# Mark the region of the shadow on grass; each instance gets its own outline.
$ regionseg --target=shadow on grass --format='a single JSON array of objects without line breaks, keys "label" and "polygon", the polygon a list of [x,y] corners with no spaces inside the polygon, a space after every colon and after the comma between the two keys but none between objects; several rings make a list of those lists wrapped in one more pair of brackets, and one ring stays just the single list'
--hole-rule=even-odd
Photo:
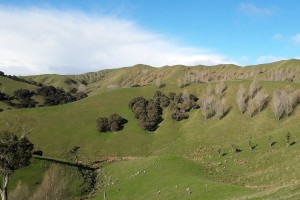
[{"label": "shadow on grass", "polygon": [[296,142],[294,141],[292,142],[291,142],[289,146],[292,146],[296,144]]},{"label": "shadow on grass", "polygon": [[43,157],[37,156],[36,156],[31,157],[38,160],[42,160],[51,162],[64,165],[78,168],[79,169],[94,171],[98,169],[99,168],[93,168],[89,166],[78,163],[80,164],[78,164],[71,162],[63,160],[59,160],[59,159]]},{"label": "shadow on grass", "polygon": [[277,142],[273,142],[269,145],[272,147],[276,144],[277,144]]},{"label": "shadow on grass", "polygon": [[229,153],[222,153],[221,157],[225,156]]},{"label": "shadow on grass", "polygon": [[257,148],[258,144],[255,145],[250,147],[250,150],[255,150]]}]

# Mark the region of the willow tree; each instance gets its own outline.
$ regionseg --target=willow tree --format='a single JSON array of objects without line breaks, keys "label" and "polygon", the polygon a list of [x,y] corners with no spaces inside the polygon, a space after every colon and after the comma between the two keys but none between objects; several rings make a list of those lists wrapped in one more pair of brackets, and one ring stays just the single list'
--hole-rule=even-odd
[{"label": "willow tree", "polygon": [[24,136],[20,138],[13,134],[8,132],[2,132],[4,133],[0,133],[0,174],[2,177],[2,184],[0,184],[0,188],[1,198],[3,200],[7,200],[7,191],[8,185],[10,178],[14,172],[16,170],[24,167],[29,165],[30,164],[30,160],[32,156],[33,144],[29,141],[27,137]]}]

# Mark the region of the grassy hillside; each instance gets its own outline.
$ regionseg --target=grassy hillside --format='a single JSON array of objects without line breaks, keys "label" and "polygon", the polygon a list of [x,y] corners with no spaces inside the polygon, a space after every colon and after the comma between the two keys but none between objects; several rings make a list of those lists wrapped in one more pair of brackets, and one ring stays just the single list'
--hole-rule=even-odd
[{"label": "grassy hillside", "polygon": [[[79,146],[79,160],[84,163],[100,162],[99,166],[98,187],[91,199],[103,199],[104,191],[108,199],[273,199],[298,198],[300,185],[299,156],[300,145],[298,122],[300,118],[300,110],[296,107],[291,116],[285,116],[279,121],[275,118],[271,108],[271,100],[262,112],[258,112],[251,118],[247,112],[241,115],[236,103],[236,94],[241,84],[248,88],[254,78],[258,79],[261,86],[272,97],[273,91],[290,87],[300,90],[299,80],[300,64],[299,60],[292,60],[242,68],[234,65],[202,66],[191,67],[177,66],[157,68],[141,65],[127,68],[91,73],[92,77],[88,82],[89,75],[68,76],[50,75],[28,77],[44,84],[51,84],[68,89],[69,85],[64,82],[68,77],[77,80],[86,80],[89,97],[72,103],[58,106],[5,111],[0,114],[1,129],[8,129],[20,135],[22,130],[17,127],[25,127],[30,130],[29,139],[34,143],[36,148],[43,150],[45,156],[60,158],[67,158],[67,153],[73,146]],[[160,90],[166,94],[170,92],[192,93],[199,97],[199,103],[204,100],[204,92],[208,86],[214,88],[218,80],[224,80],[227,87],[224,98],[230,110],[223,119],[218,120],[216,116],[205,121],[200,109],[188,112],[189,118],[179,122],[172,119],[170,115],[171,111],[167,107],[163,112],[163,121],[155,132],[146,132],[140,126],[132,111],[128,107],[128,102],[135,97],[140,96],[151,98],[157,89],[156,83],[158,79],[165,85]],[[108,116],[116,112],[128,120],[122,131],[108,133],[99,133],[96,129],[96,118]],[[291,133],[294,145],[287,147],[286,142],[287,131]],[[184,80],[187,76],[189,80],[185,87],[178,87],[178,80]],[[236,145],[242,151],[238,153],[232,153],[232,145]],[[253,151],[249,149],[249,137],[256,147]],[[101,164],[104,159],[115,159],[116,157],[118,161]],[[271,148],[268,141],[270,136],[275,144]],[[10,88],[1,78],[2,88]],[[225,155],[219,158],[218,149],[222,150]],[[204,81],[204,77],[211,76],[210,80]],[[16,83],[14,87],[24,87]],[[130,87],[137,84],[141,87]],[[121,158],[131,158],[125,161]],[[33,170],[29,168],[23,170],[32,171]],[[42,173],[37,169],[35,173]],[[292,73],[294,78],[289,79]],[[79,83],[72,86],[77,87]]]},{"label": "grassy hillside", "polygon": [[[205,66],[201,65],[192,67],[180,65],[174,66],[167,66],[156,68],[145,65],[138,65],[131,67],[107,70],[103,70],[96,72],[92,72],[80,75],[42,75],[23,77],[28,80],[33,80],[48,85],[52,85],[63,88],[66,90],[80,86],[80,81],[84,80],[88,84],[86,89],[88,93],[95,94],[112,90],[116,88],[126,88],[139,85],[139,86],[143,86],[151,84],[155,85],[158,79],[169,87],[177,87],[178,81],[180,79],[184,79],[189,83],[209,82],[224,81],[240,79],[252,79],[256,77],[263,80],[284,81],[300,82],[300,60],[292,59],[265,64],[243,67],[229,64],[225,64],[213,66]],[[79,83],[69,85],[65,83],[65,79],[72,79],[77,81]]]},{"label": "grassy hillside", "polygon": [[[135,199],[227,199],[231,197],[236,197],[241,196],[255,192],[255,190],[229,184],[212,181],[206,177],[206,172],[204,168],[188,160],[172,156],[161,156],[159,157],[153,157],[141,158],[134,160],[121,163],[115,163],[106,167],[101,178],[109,185],[105,190],[107,199],[128,199],[128,197]],[[102,199],[104,192],[102,192],[94,199]],[[216,192],[215,188],[218,188],[218,192]],[[105,177],[111,177],[108,179]]]}]

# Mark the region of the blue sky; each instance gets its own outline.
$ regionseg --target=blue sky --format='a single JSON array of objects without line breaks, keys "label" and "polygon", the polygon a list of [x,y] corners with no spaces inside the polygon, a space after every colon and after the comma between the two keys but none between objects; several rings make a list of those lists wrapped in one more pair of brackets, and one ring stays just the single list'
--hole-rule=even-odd
[{"label": "blue sky", "polygon": [[234,63],[242,66],[276,61],[281,59],[300,58],[300,14],[299,9],[300,1],[294,0],[254,0],[250,1],[236,0],[171,0],[87,0],[83,1],[67,0],[46,0],[42,1],[34,0],[26,1],[16,0],[0,1],[0,70],[8,73],[21,74],[52,73],[83,73],[89,71],[95,71],[106,68],[117,68],[142,63],[157,66],[180,64],[191,65],[202,64],[211,65],[223,63]]}]

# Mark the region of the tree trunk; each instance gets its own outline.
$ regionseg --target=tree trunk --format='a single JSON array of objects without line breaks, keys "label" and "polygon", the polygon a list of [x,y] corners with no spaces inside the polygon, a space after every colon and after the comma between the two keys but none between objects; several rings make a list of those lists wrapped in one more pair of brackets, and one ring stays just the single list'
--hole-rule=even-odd
[{"label": "tree trunk", "polygon": [[3,182],[2,187],[0,190],[1,194],[1,198],[2,200],[6,200],[8,199],[7,196],[7,190],[9,179],[9,175],[5,175],[3,178]]}]

